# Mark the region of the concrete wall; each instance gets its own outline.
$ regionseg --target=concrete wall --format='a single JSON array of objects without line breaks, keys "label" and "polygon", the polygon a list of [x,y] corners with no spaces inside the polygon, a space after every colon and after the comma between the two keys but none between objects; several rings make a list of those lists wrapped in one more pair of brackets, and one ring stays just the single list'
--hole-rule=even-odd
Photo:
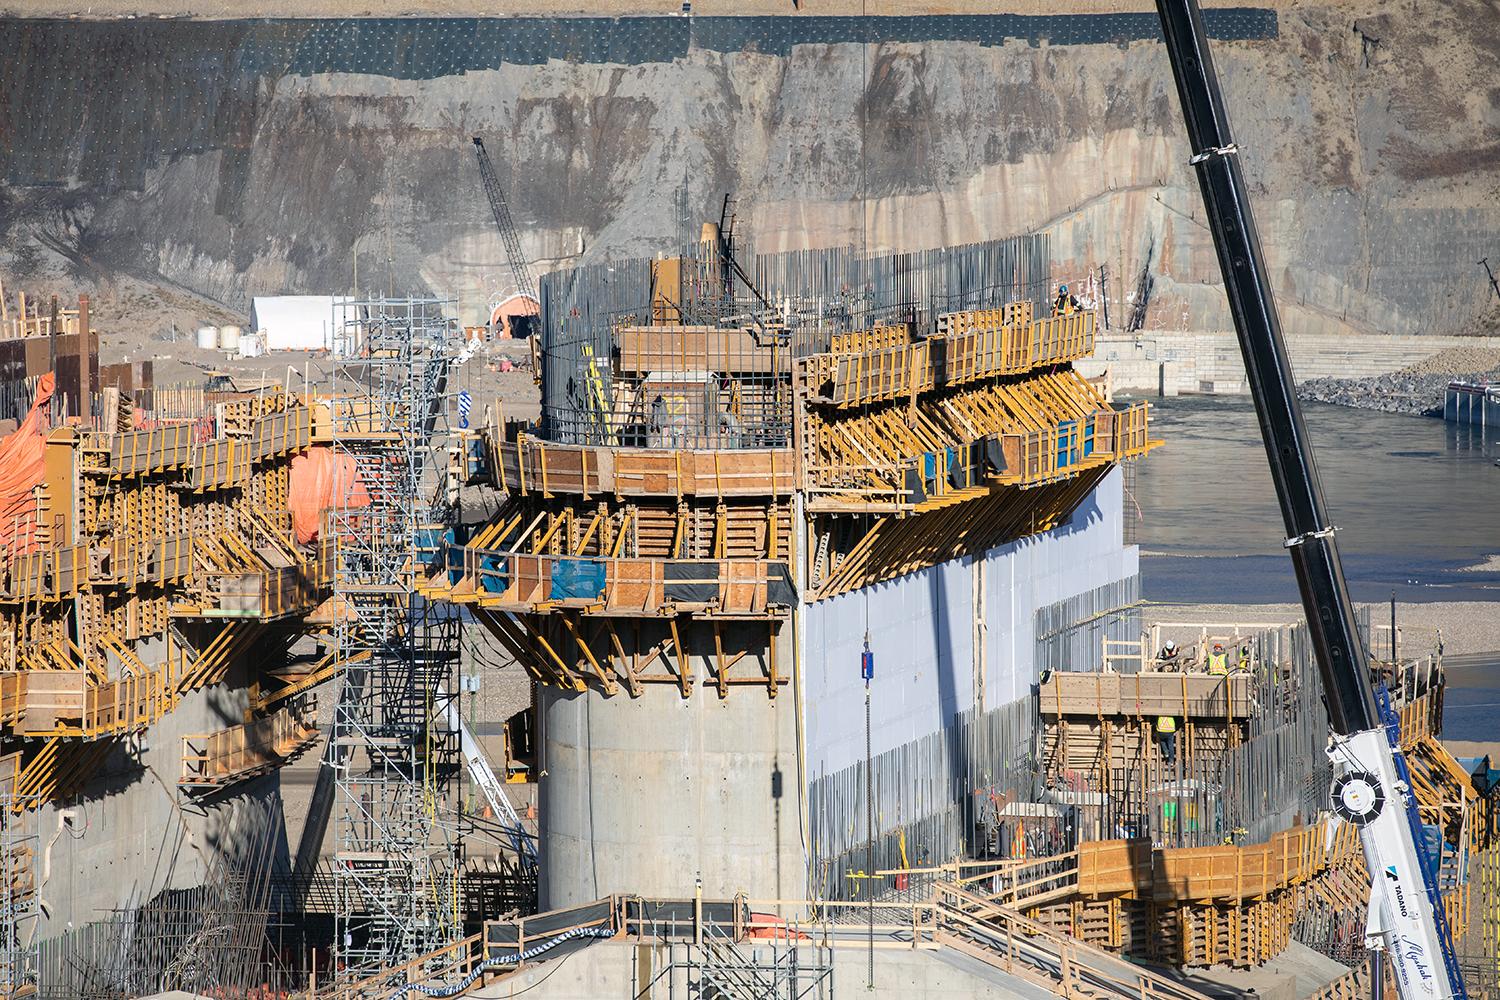
[{"label": "concrete wall", "polygon": [[[1094,355],[1075,364],[1086,377],[1107,373],[1111,390],[1170,396],[1186,393],[1243,394],[1248,392],[1242,356],[1234,332],[1178,333],[1148,330],[1133,336],[1115,334],[1098,339]],[[1364,377],[1390,373],[1451,347],[1500,347],[1500,336],[1477,337],[1392,335],[1372,336],[1355,340],[1345,336],[1294,335],[1286,338],[1295,376],[1299,381],[1327,377]]]},{"label": "concrete wall", "polygon": [[1035,615],[1039,608],[1138,573],[1138,549],[1123,544],[1123,474],[1114,469],[1065,524],[1050,532],[1017,540],[978,557],[956,560],[806,607],[803,670],[806,684],[808,773],[812,779],[864,760],[864,695],[858,660],[867,628],[877,666],[872,695],[873,751],[876,755],[947,727],[960,711],[993,709],[1028,695],[1035,678]]},{"label": "concrete wall", "polygon": [[[691,897],[700,872],[706,896],[725,899],[741,891],[758,898],[805,898],[806,875],[801,846],[794,693],[785,685],[774,700],[760,686],[733,688],[724,700],[714,688],[700,685],[685,699],[674,685],[647,686],[641,698],[565,693],[545,687],[539,697],[541,751],[540,826],[544,863],[540,892],[543,909],[592,900],[613,893]],[[777,662],[790,666],[790,629],[782,629]],[[694,642],[685,628],[684,643]]]},{"label": "concrete wall", "polygon": [[[204,800],[194,800],[178,790],[183,736],[215,731],[243,721],[245,675],[241,665],[224,684],[189,693],[173,712],[136,740],[123,741],[112,751],[97,775],[74,800],[43,806],[37,819],[40,851],[36,871],[43,914],[38,934],[42,940],[107,917],[111,910],[141,905],[163,890],[187,888],[201,884],[213,858],[221,852],[236,856],[249,849],[242,832],[276,803],[277,787],[275,774],[236,786],[228,793]],[[138,651],[148,663],[152,662],[152,644],[142,644]]]}]

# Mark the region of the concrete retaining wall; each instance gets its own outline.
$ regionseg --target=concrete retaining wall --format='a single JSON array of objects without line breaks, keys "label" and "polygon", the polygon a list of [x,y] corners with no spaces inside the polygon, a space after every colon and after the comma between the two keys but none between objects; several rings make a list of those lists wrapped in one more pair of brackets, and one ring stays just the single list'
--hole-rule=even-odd
[{"label": "concrete retaining wall", "polygon": [[[1182,333],[1143,331],[1137,336],[1100,338],[1094,356],[1075,363],[1078,370],[1090,378],[1107,372],[1112,390],[1167,396],[1185,393],[1238,394],[1248,393],[1242,357],[1234,332]],[[1393,372],[1450,347],[1500,348],[1500,336],[1473,337],[1400,335],[1372,336],[1355,339],[1344,336],[1293,335],[1286,338],[1297,380],[1330,377],[1366,377]]]}]

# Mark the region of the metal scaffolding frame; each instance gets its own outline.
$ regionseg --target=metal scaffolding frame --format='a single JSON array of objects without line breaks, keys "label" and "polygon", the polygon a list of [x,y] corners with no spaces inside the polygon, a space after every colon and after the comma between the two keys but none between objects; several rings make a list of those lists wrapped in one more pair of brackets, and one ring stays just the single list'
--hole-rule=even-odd
[{"label": "metal scaffolding frame", "polygon": [[37,983],[38,903],[35,880],[38,837],[35,827],[39,802],[29,796],[18,796],[9,790],[0,794],[0,996],[23,995]]},{"label": "metal scaffolding frame", "polygon": [[338,543],[334,585],[336,639],[345,674],[330,733],[338,756],[335,872],[338,880],[335,945],[343,975],[356,979],[458,941],[462,924],[458,816],[447,801],[456,762],[456,737],[443,722],[458,653],[457,619],[414,595],[414,578],[439,549],[446,517],[440,457],[446,445],[446,396],[450,359],[460,340],[441,299],[380,299],[337,304],[334,317],[334,389],[329,406],[333,449],[340,468],[339,503],[330,513],[330,527]]},{"label": "metal scaffolding frame", "polygon": [[696,935],[681,935],[682,927],[674,926],[671,933],[661,933],[666,928],[658,928],[657,945],[666,945],[666,961],[654,970],[639,967],[630,992],[634,1000],[675,1000],[680,995],[690,998],[715,998],[719,1000],[831,1000],[834,996],[834,972],[831,949],[827,941],[813,941],[794,924],[781,928],[781,933],[762,940],[736,941],[730,929],[713,922],[705,922]]}]

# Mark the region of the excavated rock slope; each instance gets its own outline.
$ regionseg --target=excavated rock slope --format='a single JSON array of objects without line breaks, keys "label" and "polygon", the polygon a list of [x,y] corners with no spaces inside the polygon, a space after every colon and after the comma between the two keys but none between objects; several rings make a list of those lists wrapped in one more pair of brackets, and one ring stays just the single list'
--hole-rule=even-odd
[{"label": "excavated rock slope", "polygon": [[[476,307],[509,279],[477,178],[468,136],[486,135],[529,250],[544,268],[585,257],[665,251],[678,240],[678,191],[686,186],[690,218],[716,217],[726,191],[738,199],[740,231],[763,250],[822,244],[912,249],[1046,229],[1065,276],[1105,264],[1115,288],[1130,290],[1148,328],[1225,329],[1229,322],[1152,13],[881,18],[515,18],[482,20],[0,21],[0,274],[24,282],[69,281],[107,293],[116,280],[192,294],[241,314],[254,293],[369,290],[457,293]],[[1430,5],[1354,0],[1210,11],[1218,61],[1288,328],[1294,332],[1469,333],[1490,308],[1480,257],[1500,257],[1500,6],[1489,0]]]}]

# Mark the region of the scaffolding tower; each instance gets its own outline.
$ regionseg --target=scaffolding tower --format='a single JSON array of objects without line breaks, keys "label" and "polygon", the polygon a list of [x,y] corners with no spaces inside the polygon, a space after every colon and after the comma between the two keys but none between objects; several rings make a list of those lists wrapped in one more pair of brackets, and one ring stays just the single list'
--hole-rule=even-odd
[{"label": "scaffolding tower", "polygon": [[38,837],[34,826],[39,804],[34,797],[20,796],[5,790],[0,796],[0,997],[24,996],[37,986],[38,901],[35,878]]},{"label": "scaffolding tower", "polygon": [[330,527],[338,544],[334,581],[335,633],[345,677],[333,720],[338,810],[335,861],[338,884],[335,943],[343,975],[355,979],[454,943],[461,933],[460,842],[456,815],[447,799],[458,743],[445,721],[459,647],[456,620],[415,595],[415,579],[438,550],[446,514],[440,457],[446,446],[446,392],[452,348],[459,342],[441,299],[381,299],[337,304],[334,319],[334,389],[329,406],[339,501],[330,513]]}]

